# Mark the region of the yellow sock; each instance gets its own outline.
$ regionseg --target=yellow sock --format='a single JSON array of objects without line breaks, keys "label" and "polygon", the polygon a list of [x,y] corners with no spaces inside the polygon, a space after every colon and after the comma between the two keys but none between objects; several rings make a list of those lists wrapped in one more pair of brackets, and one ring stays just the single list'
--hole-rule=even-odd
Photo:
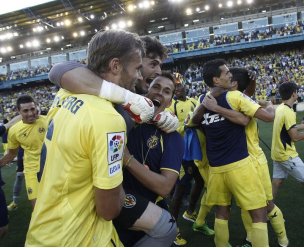
[{"label": "yellow sock", "polygon": [[251,238],[252,246],[255,247],[267,247],[269,246],[268,235],[267,223],[264,223],[260,222],[258,223],[252,223],[252,231]]},{"label": "yellow sock", "polygon": [[269,213],[268,212],[268,217],[272,226],[272,227],[276,234],[278,238],[282,237],[286,237],[285,221],[283,217],[283,215],[280,209],[275,205],[274,209]]},{"label": "yellow sock", "polygon": [[244,226],[247,234],[246,240],[251,242],[251,233],[252,229],[251,231],[252,225],[252,219],[248,211],[241,209],[241,215],[243,223]]},{"label": "yellow sock", "polygon": [[196,222],[196,224],[201,226],[201,225],[205,224],[205,219],[208,213],[210,212],[211,208],[211,207],[206,205],[206,191],[205,191],[202,197],[200,207],[197,218],[195,222]]},{"label": "yellow sock", "polygon": [[227,247],[229,243],[229,233],[228,224],[228,220],[219,219],[215,218],[215,222],[214,226],[215,236],[214,240],[216,247]]}]

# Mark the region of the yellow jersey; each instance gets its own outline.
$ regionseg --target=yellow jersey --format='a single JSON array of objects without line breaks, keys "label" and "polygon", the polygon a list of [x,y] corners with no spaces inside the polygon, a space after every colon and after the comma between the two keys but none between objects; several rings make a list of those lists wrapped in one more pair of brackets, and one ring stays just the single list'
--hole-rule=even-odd
[{"label": "yellow jersey", "polygon": [[23,123],[22,119],[14,125],[9,129],[8,136],[8,149],[15,149],[21,146],[24,150],[24,173],[32,172],[37,173],[39,170],[41,149],[44,140],[47,127],[47,120],[45,116],[38,116],[37,120],[34,123],[30,124]]},{"label": "yellow jersey", "polygon": [[119,186],[122,182],[122,163],[123,153],[126,142],[126,127],[124,119],[114,108],[112,103],[96,96],[86,95],[69,95],[57,112],[49,126],[45,140],[46,156],[44,169],[38,192],[37,201],[32,216],[26,240],[26,246],[109,246],[113,242],[117,245],[121,245],[112,221],[107,221],[97,216],[95,204],[95,188],[107,190]]},{"label": "yellow jersey", "polygon": [[298,156],[294,143],[289,136],[288,131],[296,125],[296,115],[292,108],[287,105],[283,103],[276,108],[274,123],[273,128],[272,142],[271,151],[271,158],[275,161],[285,161],[289,159],[289,158],[293,158]]}]

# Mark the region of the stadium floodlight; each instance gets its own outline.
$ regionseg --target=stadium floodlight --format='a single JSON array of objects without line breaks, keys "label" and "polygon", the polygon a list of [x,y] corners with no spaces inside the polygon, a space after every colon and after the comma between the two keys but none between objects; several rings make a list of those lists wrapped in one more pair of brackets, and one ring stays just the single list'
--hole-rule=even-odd
[{"label": "stadium floodlight", "polygon": [[1,47],[0,50],[1,53],[4,54],[7,52],[6,48],[5,47]]},{"label": "stadium floodlight", "polygon": [[162,25],[157,27],[159,28],[157,29],[161,29],[165,27]]},{"label": "stadium floodlight", "polygon": [[9,46],[6,48],[8,52],[12,52],[13,50],[11,46]]},{"label": "stadium floodlight", "polygon": [[46,40],[47,43],[50,43],[51,41],[50,37],[49,39],[48,37]]},{"label": "stadium floodlight", "polygon": [[243,4],[242,3],[242,0],[238,0],[237,3],[239,5]]},{"label": "stadium floodlight", "polygon": [[193,23],[199,22],[199,19],[195,19],[194,21],[193,19]]},{"label": "stadium floodlight", "polygon": [[60,21],[59,23],[58,21],[56,24],[57,27],[60,27],[61,25]]},{"label": "stadium floodlight", "polygon": [[29,48],[32,47],[32,43],[28,41],[27,41],[25,45],[27,45],[25,46]]},{"label": "stadium floodlight", "polygon": [[132,4],[128,5],[127,9],[129,12],[133,12],[135,10],[136,6]]},{"label": "stadium floodlight", "polygon": [[184,1],[182,0],[169,0],[169,2],[176,3],[180,3]]},{"label": "stadium floodlight", "polygon": [[86,31],[82,30],[79,32],[80,36],[85,36],[85,32]]},{"label": "stadium floodlight", "polygon": [[222,2],[221,4],[220,2],[218,5],[219,8],[222,8],[223,6]]},{"label": "stadium floodlight", "polygon": [[78,37],[78,33],[77,32],[73,32],[73,36],[74,38]]},{"label": "stadium floodlight", "polygon": [[82,17],[78,17],[77,19],[79,23],[82,23],[83,22],[83,18]]},{"label": "stadium floodlight", "polygon": [[71,20],[68,19],[64,20],[65,27],[66,26],[70,26],[72,24]]},{"label": "stadium floodlight", "polygon": [[188,27],[190,25],[186,23],[185,25],[184,23],[184,27]]},{"label": "stadium floodlight", "polygon": [[127,23],[128,28],[129,27],[133,26],[133,21],[132,20],[128,20]]},{"label": "stadium floodlight", "polygon": [[204,8],[206,11],[210,10],[210,6],[209,5],[205,5]]},{"label": "stadium floodlight", "polygon": [[110,29],[107,25],[105,28],[105,30],[109,30]]},{"label": "stadium floodlight", "polygon": [[233,1],[229,0],[228,2],[227,0],[227,7],[232,7],[233,5]]},{"label": "stadium floodlight", "polygon": [[92,13],[90,16],[90,19],[94,19],[95,17],[94,13],[93,15]]},{"label": "stadium floodlight", "polygon": [[54,36],[53,40],[56,42],[59,42],[60,40],[59,36]]},{"label": "stadium floodlight", "polygon": [[40,46],[40,42],[36,39],[32,41],[32,46],[35,47],[39,47]]},{"label": "stadium floodlight", "polygon": [[187,16],[188,15],[192,15],[192,13],[193,13],[191,8],[188,8],[185,10]]},{"label": "stadium floodlight", "polygon": [[126,23],[123,21],[119,21],[118,26],[120,29],[124,29],[126,27]]},{"label": "stadium floodlight", "polygon": [[253,2],[253,0],[247,0],[248,5],[249,4],[252,4]]},{"label": "stadium floodlight", "polygon": [[116,23],[113,23],[111,26],[112,29],[116,30],[118,27]]},{"label": "stadium floodlight", "polygon": [[153,32],[150,30],[147,32],[150,34]]},{"label": "stadium floodlight", "polygon": [[23,49],[21,48],[24,48],[24,46],[25,45],[21,44],[20,43],[19,48]]}]

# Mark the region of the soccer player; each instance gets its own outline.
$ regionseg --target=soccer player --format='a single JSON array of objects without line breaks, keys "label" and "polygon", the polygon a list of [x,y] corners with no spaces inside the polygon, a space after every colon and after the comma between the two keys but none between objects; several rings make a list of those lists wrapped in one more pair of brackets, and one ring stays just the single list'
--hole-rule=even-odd
[{"label": "soccer player", "polygon": [[[70,61],[57,64],[52,68],[49,74],[49,78],[51,82],[63,88],[68,91],[76,93],[90,94],[102,97],[114,103],[123,103],[124,107],[131,104],[131,108],[125,109],[133,116],[140,115],[142,120],[138,122],[144,122],[150,119],[151,109],[142,96],[136,95],[114,84],[112,84],[104,80],[97,76],[84,65],[77,62]],[[143,57],[143,63],[140,69],[143,78],[138,80],[135,87],[135,90],[137,94],[143,95],[147,93],[149,85],[155,77],[161,74],[161,67],[162,61],[167,57],[166,48],[155,38],[146,36],[141,38],[145,45],[145,54]],[[177,129],[178,119],[167,111],[165,111],[154,117],[154,123],[159,127],[166,132],[171,132]],[[121,108],[121,106],[116,106],[116,108],[123,116],[127,124],[128,132],[134,124]],[[60,89],[52,107],[54,107],[61,104],[61,95],[63,90]],[[152,108],[152,115],[154,115],[154,108]]]},{"label": "soccer player", "polygon": [[[197,113],[198,117],[203,108],[198,108],[194,114],[193,121],[201,124],[206,136],[206,146],[207,156],[210,164],[209,173],[207,197],[206,201],[208,205],[212,205],[216,206],[215,233],[215,242],[216,246],[227,246],[229,240],[228,221],[230,212],[231,198],[233,195],[238,205],[242,208],[249,211],[253,221],[252,228],[252,242],[253,246],[268,246],[267,218],[266,217],[266,196],[262,185],[258,177],[252,177],[256,170],[247,150],[245,128],[231,122],[222,116],[207,109],[203,115],[203,119],[194,118]],[[242,112],[246,115],[259,118],[265,121],[270,121],[274,118],[266,111],[246,97],[241,92],[235,91],[225,91],[216,98],[219,105]],[[208,62],[204,65],[203,72],[203,77],[207,85],[213,90],[217,87],[223,89],[229,89],[231,86],[231,80],[232,76],[224,60],[215,59]]]},{"label": "soccer player", "polygon": [[[189,192],[191,188],[191,182],[194,178],[194,184],[190,194],[189,205],[183,216],[184,219],[194,222],[196,217],[195,207],[199,197],[203,188],[204,183],[202,178],[193,160],[182,160],[182,166],[180,176],[175,186],[173,197],[172,196],[170,207],[170,211],[177,221],[179,213],[182,203],[182,201],[187,191]],[[179,83],[176,83],[175,96],[170,107],[170,111],[176,115],[179,121],[179,126],[177,130],[182,136],[187,136],[188,134],[184,129],[184,122],[190,112],[192,112],[198,103],[194,98],[187,97],[184,83],[181,75],[177,74],[179,77]],[[175,245],[179,246],[186,245],[187,241],[182,235],[180,230],[174,242]]]},{"label": "soccer player", "polygon": [[[114,108],[112,103],[96,96],[81,94],[77,95],[71,95],[66,98],[50,123],[45,140],[45,153],[41,160],[45,165],[41,180],[36,206],[33,213],[26,239],[26,246],[122,246],[112,221],[120,212],[125,198],[125,194],[122,185],[122,169],[123,153],[126,142],[126,125],[124,119]],[[102,78],[128,90],[134,90],[136,80],[142,78],[140,71],[142,64],[143,45],[138,35],[124,31],[110,30],[96,33],[90,41],[88,49],[88,68]]]},{"label": "soccer player", "polygon": [[[289,241],[288,240],[286,233],[283,215],[280,209],[274,204],[272,192],[271,179],[269,174],[269,170],[266,157],[262,149],[260,148],[259,143],[258,127],[255,118],[251,118],[250,122],[246,125],[245,132],[246,130],[247,143],[248,151],[250,155],[256,163],[256,167],[261,181],[263,185],[266,194],[267,202],[267,215],[274,230],[278,238],[278,242],[280,246],[288,246]],[[254,94],[255,88],[256,83],[255,78],[249,71],[244,68],[230,68],[230,72],[232,73],[232,88],[229,90],[238,90],[245,93],[246,95],[251,96]],[[250,242],[251,238],[251,227],[252,223],[250,215],[247,211],[242,210],[242,217],[245,228],[247,232],[247,236],[246,240]],[[215,99],[211,100],[208,96],[204,102],[205,107],[215,112],[219,112],[215,110],[217,103]],[[275,111],[273,106],[271,102],[264,104],[270,113]]]},{"label": "soccer player", "polygon": [[[184,149],[184,145],[182,137],[176,132],[166,133],[156,126],[152,124],[142,124],[134,127],[130,132],[128,136],[127,151],[124,159],[125,163],[124,177],[123,186],[126,192],[126,198],[124,206],[118,218],[113,221],[117,228],[119,235],[125,246],[164,247],[171,246],[176,236],[177,232],[175,220],[167,210],[164,200],[158,201],[159,197],[166,198],[172,190],[178,177]],[[155,107],[156,115],[161,112],[170,105],[175,89],[174,79],[172,75],[164,72],[161,76],[157,76],[150,85],[149,90],[146,96],[153,101]]]},{"label": "soccer player", "polygon": [[279,92],[283,102],[277,107],[276,112],[273,129],[271,153],[271,157],[273,161],[273,178],[272,182],[273,192],[273,196],[275,197],[279,188],[283,183],[286,178],[290,175],[303,184],[304,181],[304,165],[296,150],[294,142],[299,141],[304,139],[304,133],[298,132],[304,129],[304,124],[296,125],[296,114],[292,107],[297,100],[298,96],[297,91],[298,89],[295,83],[288,82],[280,85],[279,88]]},{"label": "soccer player", "polygon": [[18,152],[19,147],[23,148],[25,153],[24,158],[24,173],[28,198],[31,202],[33,208],[34,208],[37,195],[38,187],[38,183],[37,174],[39,170],[40,156],[42,146],[47,126],[46,117],[38,115],[37,106],[34,100],[31,96],[27,95],[22,95],[17,100],[17,107],[18,111],[22,118],[22,120],[17,123],[10,128],[8,132],[8,150],[7,154],[3,156],[0,160],[0,166],[3,166],[12,161],[16,156]]}]

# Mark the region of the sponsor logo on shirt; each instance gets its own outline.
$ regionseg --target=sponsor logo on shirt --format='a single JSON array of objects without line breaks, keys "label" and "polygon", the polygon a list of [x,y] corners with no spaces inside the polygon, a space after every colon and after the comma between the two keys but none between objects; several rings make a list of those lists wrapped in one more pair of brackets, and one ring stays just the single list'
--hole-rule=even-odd
[{"label": "sponsor logo on shirt", "polygon": [[206,113],[204,115],[204,119],[202,123],[204,125],[209,125],[213,123],[225,120],[226,119],[218,114],[214,114]]},{"label": "sponsor logo on shirt", "polygon": [[109,133],[107,134],[108,146],[108,163],[109,165],[121,160],[122,160],[123,153],[125,142],[125,134],[124,132],[121,132],[117,133]]},{"label": "sponsor logo on shirt", "polygon": [[119,163],[115,163],[108,166],[109,170],[108,173],[109,171],[109,176],[113,176],[117,174],[117,173],[121,171],[121,162],[117,162]]}]

